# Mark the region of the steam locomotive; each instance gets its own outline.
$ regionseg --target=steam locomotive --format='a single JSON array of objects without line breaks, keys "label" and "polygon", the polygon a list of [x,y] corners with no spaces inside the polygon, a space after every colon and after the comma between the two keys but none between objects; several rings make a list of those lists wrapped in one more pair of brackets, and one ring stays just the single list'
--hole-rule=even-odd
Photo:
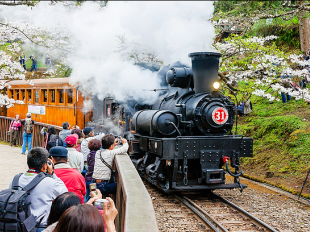
[{"label": "steam locomotive", "polygon": [[[128,114],[114,99],[108,98],[104,100],[101,114],[103,118],[117,121],[118,126],[122,126],[125,133],[130,142],[130,155],[134,164],[140,175],[159,188],[166,192],[208,190],[220,189],[245,188],[246,186],[240,183],[239,176],[241,175],[239,157],[251,157],[253,153],[253,139],[231,134],[235,118],[235,110],[234,105],[220,90],[220,84],[218,80],[218,67],[221,54],[209,52],[189,53],[192,63],[192,69],[176,62],[168,67],[162,68],[158,73],[165,78],[167,91],[159,96],[155,103],[150,107],[139,107],[134,108],[136,112],[132,115]],[[235,182],[230,184],[225,183],[225,176],[228,172],[233,177]],[[225,164],[227,169],[222,169]],[[103,103],[93,103],[97,105]],[[94,116],[99,113],[94,112]]]},{"label": "steam locomotive", "polygon": [[[132,116],[132,128],[135,132],[134,137],[138,142],[136,146],[132,146],[134,150],[133,162],[140,174],[150,182],[166,192],[174,191],[223,189],[240,188],[247,187],[239,182],[239,177],[242,173],[239,169],[239,157],[251,157],[253,153],[253,139],[235,135],[228,135],[233,126],[235,115],[234,104],[219,91],[218,72],[219,60],[222,54],[209,52],[189,53],[192,63],[192,68],[184,67],[170,67],[166,74],[166,80],[168,84],[168,92],[157,99],[151,110],[139,110]],[[225,184],[225,177],[226,171],[234,177],[234,184]],[[235,168],[234,173],[229,169]],[[226,164],[226,170],[222,168]]]}]

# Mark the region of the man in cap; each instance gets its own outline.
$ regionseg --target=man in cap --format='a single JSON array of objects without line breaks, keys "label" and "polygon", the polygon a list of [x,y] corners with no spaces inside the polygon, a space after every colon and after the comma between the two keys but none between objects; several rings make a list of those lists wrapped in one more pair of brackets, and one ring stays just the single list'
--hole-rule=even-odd
[{"label": "man in cap", "polygon": [[76,134],[71,134],[70,136],[69,134],[65,140],[66,145],[67,145],[68,154],[69,162],[68,160],[68,165],[76,169],[81,173],[83,171],[84,165],[84,158],[82,153],[77,151],[76,148],[78,137],[78,135]]},{"label": "man in cap", "polygon": [[35,56],[30,56],[31,61],[32,59],[31,73],[33,70],[37,71],[37,65],[38,63],[36,59],[35,60]]},{"label": "man in cap", "polygon": [[58,146],[50,149],[49,155],[50,155],[52,160],[54,164],[54,171],[57,176],[58,177],[63,181],[67,188],[69,192],[74,192],[80,199],[82,204],[83,202],[84,204],[84,197],[86,193],[86,189],[85,180],[84,178],[79,171],[75,169],[70,167],[67,163],[68,163],[68,151],[67,149],[63,147]]},{"label": "man in cap", "polygon": [[24,125],[23,137],[22,154],[25,155],[26,151],[26,146],[28,146],[28,151],[32,150],[31,149],[32,138],[33,128],[34,122],[31,117],[31,113],[27,113],[26,115],[26,119],[22,121],[23,127]]},{"label": "man in cap", "polygon": [[93,132],[94,127],[85,127],[83,131],[85,137],[81,144],[81,151],[84,157],[84,162],[88,161],[87,160],[87,156],[90,152],[89,148],[88,147],[88,142],[93,139],[96,139],[101,140],[102,138],[102,137],[106,134],[102,133],[96,136],[94,136],[94,130]]}]

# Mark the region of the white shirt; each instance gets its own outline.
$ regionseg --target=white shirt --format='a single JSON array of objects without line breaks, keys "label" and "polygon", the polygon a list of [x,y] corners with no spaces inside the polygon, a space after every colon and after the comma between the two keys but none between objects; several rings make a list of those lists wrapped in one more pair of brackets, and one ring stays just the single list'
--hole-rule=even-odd
[{"label": "white shirt", "polygon": [[[35,218],[36,222],[39,222],[43,216],[43,220],[41,221],[41,225],[47,225],[47,220],[50,213],[52,202],[54,200],[60,195],[68,191],[63,181],[54,174],[50,177],[46,177],[35,187],[29,191],[30,195],[28,197],[31,203],[30,207],[31,211]],[[20,176],[19,182],[19,186],[24,187],[34,179],[37,174],[35,173],[29,173],[27,172]],[[11,181],[10,186],[12,190],[12,183]]]},{"label": "white shirt", "polygon": [[97,135],[97,136],[85,138],[81,143],[81,151],[84,157],[84,161],[87,161],[87,156],[90,152],[90,150],[88,148],[88,142],[93,139],[96,139],[101,140],[102,138],[105,134],[104,133]]},{"label": "white shirt", "polygon": [[109,180],[110,180],[111,174],[111,169],[109,168],[101,161],[100,156],[100,152],[103,159],[112,167],[115,156],[115,155],[122,154],[127,155],[127,151],[129,146],[127,142],[120,147],[112,150],[105,149],[103,150],[98,150],[96,153],[95,158],[95,162],[93,176],[94,179]]},{"label": "white shirt", "polygon": [[75,148],[71,148],[69,147],[67,148],[68,152],[68,164],[69,166],[78,170],[79,170],[80,173],[82,173],[84,166],[84,158],[82,153],[77,151]]}]

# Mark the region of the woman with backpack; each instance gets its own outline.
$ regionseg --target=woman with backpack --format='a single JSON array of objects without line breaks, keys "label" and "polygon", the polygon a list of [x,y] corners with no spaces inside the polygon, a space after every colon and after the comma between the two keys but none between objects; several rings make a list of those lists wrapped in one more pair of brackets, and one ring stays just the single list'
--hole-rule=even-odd
[{"label": "woman with backpack", "polygon": [[49,126],[47,130],[45,129],[47,128],[43,127],[40,133],[44,136],[44,143],[43,147],[49,151],[52,147],[57,146],[63,146],[63,141],[58,137],[60,136],[56,135],[56,131],[54,127],[53,126]]},{"label": "woman with backpack", "polygon": [[16,146],[16,142],[18,138],[19,132],[20,127],[21,129],[21,121],[18,114],[17,116],[16,114],[14,121],[13,119],[10,125],[10,135],[11,143],[11,147]]}]

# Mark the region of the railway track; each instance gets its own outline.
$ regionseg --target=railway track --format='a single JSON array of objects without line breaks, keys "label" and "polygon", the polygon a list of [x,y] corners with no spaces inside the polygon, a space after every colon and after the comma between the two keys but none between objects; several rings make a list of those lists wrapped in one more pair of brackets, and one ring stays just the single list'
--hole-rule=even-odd
[{"label": "railway track", "polygon": [[213,231],[219,232],[238,231],[267,231],[276,232],[276,230],[256,217],[241,208],[224,198],[218,195],[212,193],[206,197],[199,199],[194,200],[189,198],[188,196],[180,195],[175,195],[176,199],[177,198],[191,210],[197,214],[210,228]]},{"label": "railway track", "polygon": [[152,198],[156,214],[158,224],[160,231],[203,231],[230,232],[245,231],[249,232],[260,231],[270,231],[274,232],[278,231],[265,223],[253,215],[242,209],[226,199],[213,193],[208,194],[208,195],[200,193],[187,193],[175,195],[167,195],[154,188],[148,184],[145,184]]}]

